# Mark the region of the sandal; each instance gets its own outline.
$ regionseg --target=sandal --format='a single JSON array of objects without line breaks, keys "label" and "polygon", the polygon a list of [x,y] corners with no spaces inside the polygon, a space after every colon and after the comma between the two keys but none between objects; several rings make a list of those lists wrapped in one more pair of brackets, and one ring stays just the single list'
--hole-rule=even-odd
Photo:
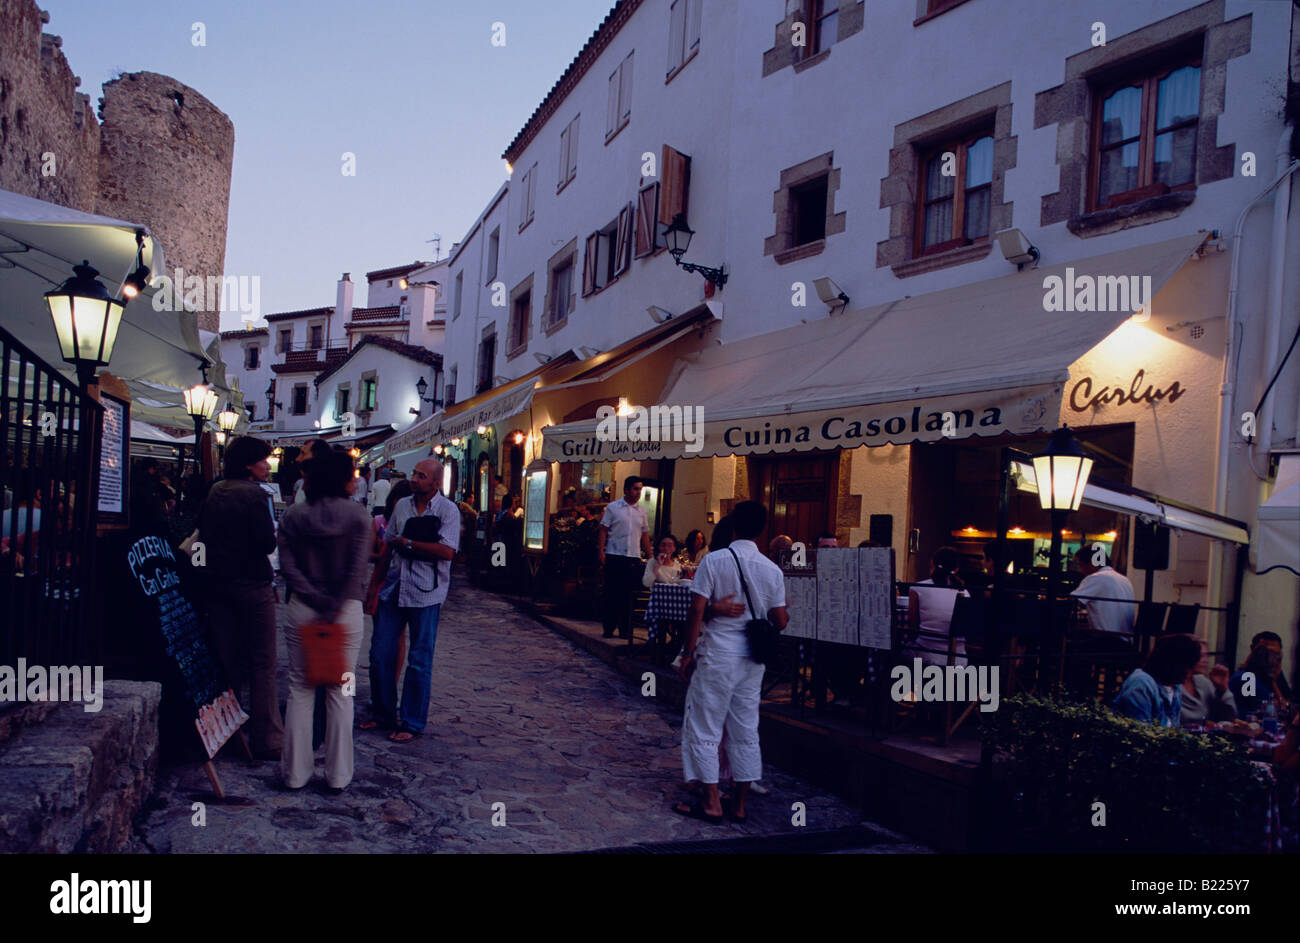
[{"label": "sandal", "polygon": [[390,733],[388,738],[391,742],[398,743],[408,743],[419,737],[418,733],[405,729],[399,729]]},{"label": "sandal", "polygon": [[716,825],[724,824],[725,815],[710,815],[705,812],[702,804],[698,802],[690,804],[688,808],[686,802],[680,802],[673,806],[673,811],[678,814],[690,818],[704,821]]},{"label": "sandal", "polygon": [[391,725],[384,724],[379,721],[372,719],[368,719],[358,722],[357,729],[366,731],[380,729],[388,729]]}]

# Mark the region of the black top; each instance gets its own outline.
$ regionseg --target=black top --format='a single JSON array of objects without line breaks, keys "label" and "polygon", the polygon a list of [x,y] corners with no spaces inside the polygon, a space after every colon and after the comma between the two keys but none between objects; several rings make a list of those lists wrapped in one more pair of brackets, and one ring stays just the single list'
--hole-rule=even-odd
[{"label": "black top", "polygon": [[276,549],[276,538],[269,495],[253,480],[232,480],[226,479],[213,485],[200,512],[198,524],[200,539],[205,547],[207,576],[217,580],[243,579],[269,583],[274,577],[268,555]]}]

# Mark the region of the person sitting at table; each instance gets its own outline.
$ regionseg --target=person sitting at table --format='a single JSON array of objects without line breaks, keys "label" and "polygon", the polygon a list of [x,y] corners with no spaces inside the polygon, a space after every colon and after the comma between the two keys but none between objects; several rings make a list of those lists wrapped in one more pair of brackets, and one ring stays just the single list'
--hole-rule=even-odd
[{"label": "person sitting at table", "polygon": [[787,535],[782,534],[775,537],[769,542],[768,553],[768,557],[774,562],[780,565],[782,560],[782,554],[793,549],[793,539]]},{"label": "person sitting at table", "polygon": [[1208,643],[1203,639],[1197,638],[1201,655],[1190,677],[1183,682],[1181,692],[1180,724],[1184,727],[1209,721],[1233,720],[1237,714],[1235,700],[1229,688],[1229,668],[1221,664],[1209,668]]},{"label": "person sitting at table", "polygon": [[1137,611],[1133,586],[1127,577],[1111,568],[1104,558],[1100,566],[1093,564],[1093,547],[1085,544],[1074,553],[1074,561],[1083,578],[1071,595],[1084,601],[1090,627],[1094,632],[1109,633],[1108,638],[1121,639],[1127,648],[1133,633]]},{"label": "person sitting at table", "polygon": [[651,588],[656,582],[669,583],[680,582],[682,567],[676,556],[678,544],[675,537],[669,534],[662,536],[658,542],[656,555],[647,560],[642,581],[644,587]]},{"label": "person sitting at table", "polygon": [[1284,682],[1278,683],[1282,677],[1282,653],[1280,644],[1267,640],[1255,644],[1237,672],[1230,678],[1229,684],[1241,715],[1261,713],[1265,699],[1271,697],[1280,718],[1289,702],[1290,688],[1283,688]]},{"label": "person sitting at table", "polygon": [[[912,584],[909,593],[908,618],[910,647],[905,649],[908,658],[919,657],[925,665],[947,665],[948,653],[937,649],[944,644],[939,637],[947,637],[950,633],[952,617],[958,596],[969,596],[956,573],[961,561],[954,547],[946,546],[936,550],[932,558],[931,578]],[[964,640],[956,640],[956,665],[966,665]]]},{"label": "person sitting at table", "polygon": [[700,562],[708,552],[707,542],[701,529],[693,529],[688,533],[683,546],[679,552],[678,557],[683,565],[692,569],[697,568]]},{"label": "person sitting at table", "polygon": [[1177,726],[1181,715],[1181,690],[1202,657],[1200,644],[1194,636],[1183,634],[1161,636],[1156,642],[1143,667],[1134,670],[1126,679],[1112,705],[1116,712],[1128,718],[1168,727]]}]

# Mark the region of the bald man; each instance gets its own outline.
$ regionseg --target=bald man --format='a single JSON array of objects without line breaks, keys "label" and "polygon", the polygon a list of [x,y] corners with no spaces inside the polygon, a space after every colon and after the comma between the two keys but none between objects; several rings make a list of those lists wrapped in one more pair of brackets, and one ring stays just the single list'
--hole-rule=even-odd
[{"label": "bald man", "polygon": [[[422,732],[427,722],[431,688],[432,664],[441,604],[447,599],[452,561],[459,544],[461,517],[457,505],[438,491],[444,471],[441,462],[432,457],[418,462],[409,478],[412,494],[397,501],[383,537],[393,551],[392,562],[379,595],[370,652],[371,719],[361,725],[361,729],[391,728],[390,740],[401,744],[411,741]],[[399,714],[396,688],[397,642],[404,628],[410,627],[410,644]]]}]

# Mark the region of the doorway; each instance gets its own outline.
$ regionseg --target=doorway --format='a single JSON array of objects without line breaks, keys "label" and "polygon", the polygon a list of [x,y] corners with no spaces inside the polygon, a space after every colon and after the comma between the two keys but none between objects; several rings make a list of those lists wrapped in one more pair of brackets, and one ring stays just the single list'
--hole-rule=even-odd
[{"label": "doorway", "polygon": [[751,494],[768,509],[768,523],[758,542],[763,552],[773,537],[783,534],[814,548],[818,534],[828,530],[834,532],[835,497],[837,493],[839,461],[836,452],[818,452],[770,458],[749,458]]}]

